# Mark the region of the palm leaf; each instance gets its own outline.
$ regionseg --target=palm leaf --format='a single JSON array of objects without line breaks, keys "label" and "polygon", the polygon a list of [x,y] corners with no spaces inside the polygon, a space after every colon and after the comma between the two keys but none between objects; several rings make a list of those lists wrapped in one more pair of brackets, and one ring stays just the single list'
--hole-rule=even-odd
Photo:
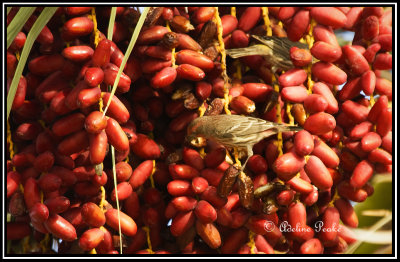
[{"label": "palm leaf", "polygon": [[[21,55],[21,56],[14,74],[7,97],[7,120],[8,120],[11,109],[16,92],[19,81],[26,63],[28,57],[34,43],[37,37],[44,27],[48,22],[54,14],[57,11],[58,7],[45,7],[38,18],[35,22],[30,31],[25,42]],[[22,28],[26,20],[14,20],[19,18],[19,11],[13,21],[24,21],[22,25],[18,28]],[[17,25],[13,25],[16,29]],[[8,33],[8,27],[7,29],[7,35]],[[9,26],[11,26],[11,22]]]}]

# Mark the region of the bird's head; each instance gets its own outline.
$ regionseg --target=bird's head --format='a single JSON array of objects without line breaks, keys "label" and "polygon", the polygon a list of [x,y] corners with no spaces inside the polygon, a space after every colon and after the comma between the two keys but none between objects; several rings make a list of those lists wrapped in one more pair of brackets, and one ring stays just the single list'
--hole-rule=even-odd
[{"label": "bird's head", "polygon": [[200,129],[201,123],[202,125],[201,121],[198,120],[201,118],[197,118],[190,123],[187,128],[187,134],[185,138],[185,141],[189,144],[196,147],[201,147],[205,145],[206,143],[206,139],[202,133],[201,135]]}]

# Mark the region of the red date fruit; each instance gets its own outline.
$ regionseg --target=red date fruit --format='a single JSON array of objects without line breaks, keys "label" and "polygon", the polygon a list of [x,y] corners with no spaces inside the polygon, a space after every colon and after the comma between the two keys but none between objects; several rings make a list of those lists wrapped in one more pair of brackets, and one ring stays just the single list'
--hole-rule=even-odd
[{"label": "red date fruit", "polygon": [[154,76],[151,80],[151,85],[155,88],[163,88],[167,87],[172,84],[175,80],[177,75],[177,72],[175,68],[171,67],[165,67]]},{"label": "red date fruit", "polygon": [[93,32],[94,26],[92,20],[87,17],[79,17],[73,18],[69,20],[64,24],[63,29],[63,30],[68,36],[73,38],[87,35]]},{"label": "red date fruit", "polygon": [[[135,222],[131,217],[124,213],[116,209],[110,208],[105,214],[106,220],[106,224],[108,225],[115,230],[119,230],[119,221],[121,226],[121,230],[123,234],[131,237],[135,235],[137,231],[137,226]],[[119,213],[120,221],[118,217],[118,216],[118,211]]]},{"label": "red date fruit", "polygon": [[107,125],[105,129],[109,143],[113,146],[114,146],[117,151],[123,152],[129,149],[129,141],[125,133],[122,129],[118,122],[114,119],[110,117],[107,121]]},{"label": "red date fruit", "polygon": [[305,161],[304,157],[298,155],[292,152],[288,152],[278,157],[274,163],[272,167],[272,168],[277,174],[279,178],[285,181],[287,181],[294,177],[303,167],[305,165]]},{"label": "red date fruit", "polygon": [[79,246],[82,250],[87,251],[89,251],[96,247],[103,241],[105,233],[100,229],[98,228],[93,228],[86,231],[80,236],[79,241]]},{"label": "red date fruit", "polygon": [[312,7],[310,13],[311,17],[312,17],[320,24],[328,26],[331,26],[335,28],[340,28],[342,27],[346,24],[347,20],[347,16],[337,9],[333,7]]},{"label": "red date fruit", "polygon": [[176,68],[177,74],[178,77],[189,80],[194,81],[198,81],[202,80],[205,76],[205,75],[204,71],[197,67],[189,64],[181,64]]},{"label": "red date fruit", "polygon": [[295,134],[294,141],[294,148],[296,152],[299,156],[303,156],[311,154],[314,149],[314,140],[311,134],[305,130],[301,130]]},{"label": "red date fruit", "polygon": [[304,167],[304,169],[309,177],[313,184],[321,190],[327,190],[331,188],[333,184],[333,181],[331,176],[328,170],[324,164],[318,157],[314,156],[310,156],[310,157]]},{"label": "red date fruit", "polygon": [[143,159],[155,159],[159,158],[161,154],[159,146],[155,143],[155,141],[151,139],[147,136],[143,134],[138,134],[137,136],[137,140],[133,143],[130,146],[130,147],[134,154],[138,156]]},{"label": "red date fruit", "polygon": [[336,122],[335,118],[331,115],[327,113],[323,112],[319,112],[308,117],[305,122],[304,124],[304,128],[308,131],[316,135],[321,135],[331,131],[336,127]]},{"label": "red date fruit", "polygon": [[73,225],[62,217],[56,214],[52,214],[44,223],[45,228],[56,237],[66,241],[72,241],[78,238],[77,237],[76,231]]},{"label": "red date fruit", "polygon": [[204,200],[200,200],[197,204],[196,209],[195,207],[194,212],[196,216],[201,222],[205,224],[214,222],[217,218],[217,212],[213,206],[208,202]]}]

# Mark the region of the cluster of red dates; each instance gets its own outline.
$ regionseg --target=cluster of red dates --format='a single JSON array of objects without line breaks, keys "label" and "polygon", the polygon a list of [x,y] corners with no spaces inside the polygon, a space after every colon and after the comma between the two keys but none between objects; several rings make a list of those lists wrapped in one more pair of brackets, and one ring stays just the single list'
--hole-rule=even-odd
[{"label": "cluster of red dates", "polygon": [[[392,173],[392,83],[381,76],[381,71],[392,69],[392,10],[379,7],[191,7],[152,7],[124,69],[113,97],[111,91],[132,33],[140,15],[138,9],[118,6],[112,40],[108,40],[102,32],[107,32],[111,7],[60,7],[37,38],[18,86],[9,120],[10,132],[7,148],[7,208],[11,218],[6,227],[9,244],[17,244],[24,239],[30,253],[54,252],[48,237],[61,240],[56,252],[65,253],[136,254],[255,254],[259,253],[318,254],[342,254],[356,239],[350,228],[358,227],[358,219],[350,201],[362,202],[375,191],[368,182],[375,173]],[[257,144],[244,172],[248,178],[244,184],[235,182],[240,173],[228,156],[231,149],[209,142],[202,150],[185,142],[186,126],[194,119],[203,115],[225,114],[228,110],[233,114],[242,114],[303,127],[299,133],[288,132],[262,140]],[[225,49],[247,47],[252,41],[251,35],[269,35],[309,44],[309,49],[292,48],[288,51],[294,67],[286,72],[278,70],[276,80],[270,70],[271,63],[258,54],[234,60],[226,56]],[[37,8],[7,51],[7,78],[10,85],[26,36],[42,9]],[[355,32],[352,44],[340,46],[335,35],[335,29]],[[19,9],[14,7],[7,16],[7,24],[11,22]],[[115,149],[115,179],[113,173],[111,146]],[[111,99],[105,117],[103,111]]]}]

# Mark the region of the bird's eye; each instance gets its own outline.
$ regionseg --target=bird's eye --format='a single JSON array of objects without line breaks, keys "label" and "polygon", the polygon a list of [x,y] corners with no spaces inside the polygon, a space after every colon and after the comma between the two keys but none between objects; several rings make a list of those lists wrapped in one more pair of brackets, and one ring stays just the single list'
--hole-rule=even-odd
[{"label": "bird's eye", "polygon": [[200,125],[200,123],[195,124],[193,123],[192,123],[188,126],[187,131],[187,135],[191,135],[196,134],[196,131],[197,129]]}]

